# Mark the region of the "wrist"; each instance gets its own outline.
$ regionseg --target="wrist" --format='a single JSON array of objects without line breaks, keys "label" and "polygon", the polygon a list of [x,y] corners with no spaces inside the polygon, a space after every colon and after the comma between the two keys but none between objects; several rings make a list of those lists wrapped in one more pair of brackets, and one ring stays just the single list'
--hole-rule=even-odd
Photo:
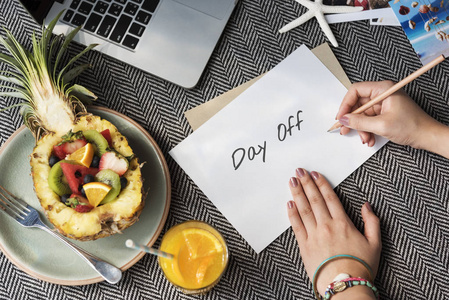
[{"label": "wrist", "polygon": [[359,300],[367,300],[376,299],[374,294],[372,290],[369,287],[365,286],[354,286],[350,288],[348,288],[342,292],[336,294],[332,296],[331,300],[340,300],[338,299],[350,300],[354,299]]},{"label": "wrist", "polygon": [[321,295],[323,295],[327,287],[334,279],[337,275],[341,273],[345,273],[350,274],[351,277],[358,277],[363,278],[372,282],[374,281],[374,278],[371,278],[370,272],[360,263],[356,261],[350,259],[344,258],[343,258],[330,262],[321,269],[318,275],[316,288]]},{"label": "wrist", "polygon": [[423,149],[440,155],[449,159],[449,127],[435,120],[433,120],[432,124],[430,124],[423,134],[422,140],[420,144],[419,149]]}]

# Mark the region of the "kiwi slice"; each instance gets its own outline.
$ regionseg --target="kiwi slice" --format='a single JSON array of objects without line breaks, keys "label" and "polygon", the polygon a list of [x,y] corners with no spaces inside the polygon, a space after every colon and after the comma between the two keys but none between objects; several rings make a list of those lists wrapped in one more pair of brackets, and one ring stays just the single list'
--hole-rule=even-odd
[{"label": "kiwi slice", "polygon": [[62,196],[66,194],[71,194],[72,192],[66,179],[64,175],[63,176],[63,171],[60,165],[63,161],[65,163],[76,164],[76,162],[67,160],[62,160],[54,164],[49,173],[48,180],[49,187],[57,194],[60,196]]},{"label": "kiwi slice", "polygon": [[86,140],[90,143],[94,145],[95,150],[95,154],[100,157],[106,152],[108,151],[109,146],[107,141],[103,136],[102,134],[95,130],[87,130],[82,132]]},{"label": "kiwi slice", "polygon": [[119,175],[113,171],[108,169],[106,169],[101,171],[96,174],[95,179],[96,181],[104,183],[112,187],[111,189],[105,197],[100,203],[100,205],[108,203],[116,199],[119,194],[121,190],[121,186],[120,179]]}]

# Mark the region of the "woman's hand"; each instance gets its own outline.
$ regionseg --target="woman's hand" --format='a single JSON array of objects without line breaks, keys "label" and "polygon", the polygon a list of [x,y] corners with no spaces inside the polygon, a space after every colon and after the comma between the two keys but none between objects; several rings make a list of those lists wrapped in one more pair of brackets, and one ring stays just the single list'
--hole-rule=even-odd
[{"label": "woman's hand", "polygon": [[447,131],[447,127],[438,122],[427,114],[402,90],[396,92],[382,101],[361,114],[350,114],[350,113],[386,90],[395,84],[390,81],[383,81],[381,82],[362,82],[353,84],[348,91],[342,102],[336,117],[343,126],[339,132],[343,135],[347,134],[351,128],[359,131],[359,134],[363,143],[371,147],[375,142],[374,134],[385,137],[398,144],[411,146],[415,148],[428,150],[440,154],[437,149],[437,145],[441,140],[441,131]]},{"label": "woman's hand", "polygon": [[[379,219],[373,212],[368,202],[362,208],[362,216],[365,223],[365,230],[364,235],[359,232],[347,215],[340,201],[330,185],[322,175],[316,172],[307,173],[304,169],[298,168],[296,172],[296,177],[292,177],[289,184],[294,201],[288,201],[288,215],[299,246],[302,259],[308,275],[311,281],[316,269],[322,261],[332,256],[340,254],[347,254],[355,256],[365,261],[371,268],[375,276],[377,272],[380,257],[381,243]],[[368,280],[372,280],[367,269],[360,263],[351,259],[342,258],[330,262],[323,267],[319,273],[316,288],[323,295],[326,288],[339,273],[346,273],[354,277],[360,277]],[[347,300],[350,293],[363,293],[369,297],[374,295],[370,289],[365,287],[353,287],[342,293],[346,296],[342,298]],[[331,299],[337,299],[338,293]]]}]

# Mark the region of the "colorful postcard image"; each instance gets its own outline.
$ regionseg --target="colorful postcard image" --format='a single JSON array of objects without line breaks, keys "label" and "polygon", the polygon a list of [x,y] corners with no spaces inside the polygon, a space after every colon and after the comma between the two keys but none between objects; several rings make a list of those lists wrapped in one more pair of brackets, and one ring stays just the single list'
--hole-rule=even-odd
[{"label": "colorful postcard image", "polygon": [[381,8],[385,8],[389,7],[388,0],[323,0],[323,4],[328,5],[336,5],[343,6],[341,5],[352,6],[360,6],[364,8],[364,10],[368,10]]},{"label": "colorful postcard image", "polygon": [[426,64],[438,56],[442,54],[446,57],[449,56],[449,0],[438,0],[434,1],[426,0],[396,0],[390,1],[390,5],[413,47],[418,56],[423,64]]}]

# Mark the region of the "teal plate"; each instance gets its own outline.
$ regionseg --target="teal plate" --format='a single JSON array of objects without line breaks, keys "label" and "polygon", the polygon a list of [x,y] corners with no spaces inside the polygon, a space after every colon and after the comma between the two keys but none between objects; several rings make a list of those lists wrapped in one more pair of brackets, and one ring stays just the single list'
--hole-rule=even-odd
[{"label": "teal plate", "polygon": [[[170,176],[164,156],[152,137],[139,125],[131,119],[114,111],[100,107],[90,107],[89,111],[113,123],[128,140],[140,162],[145,162],[142,168],[142,177],[144,181],[144,190],[148,192],[145,206],[137,223],[118,234],[93,241],[86,242],[72,241],[85,250],[109,262],[125,271],[137,262],[145,253],[126,248],[124,243],[128,239],[132,239],[136,242],[150,246],[154,244],[162,230],[168,214],[171,196]],[[103,281],[102,277],[87,265],[84,260],[59,241],[42,230],[35,228],[25,228],[21,226],[5,214],[0,211],[0,249],[12,263],[25,272],[36,278],[49,282],[64,285],[84,285]],[[33,134],[23,125],[7,140],[0,150],[0,168],[1,172],[0,185],[25,201],[40,211],[41,217],[45,223],[49,224],[34,192],[29,162],[29,157],[35,144]]]}]

